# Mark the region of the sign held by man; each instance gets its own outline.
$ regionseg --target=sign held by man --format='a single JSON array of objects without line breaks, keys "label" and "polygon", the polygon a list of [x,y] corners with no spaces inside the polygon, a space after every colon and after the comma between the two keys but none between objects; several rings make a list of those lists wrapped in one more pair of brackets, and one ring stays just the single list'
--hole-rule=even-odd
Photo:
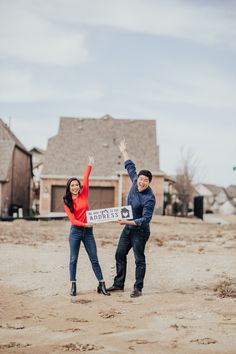
[{"label": "sign held by man", "polygon": [[88,223],[101,223],[115,221],[116,221],[124,219],[126,220],[134,218],[133,217],[132,209],[130,205],[127,206],[117,207],[102,209],[90,210],[86,212],[87,220]]}]

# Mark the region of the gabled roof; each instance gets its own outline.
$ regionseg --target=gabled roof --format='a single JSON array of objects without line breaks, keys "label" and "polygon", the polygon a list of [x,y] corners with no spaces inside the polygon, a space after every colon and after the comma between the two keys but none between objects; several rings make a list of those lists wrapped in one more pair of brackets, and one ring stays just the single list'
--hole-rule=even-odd
[{"label": "gabled roof", "polygon": [[44,154],[45,152],[46,151],[40,148],[35,146],[35,147],[32,148],[28,151],[32,154],[35,153]]},{"label": "gabled roof", "polygon": [[236,185],[230,185],[230,186],[226,188],[226,191],[229,198],[236,198]]},{"label": "gabled roof", "polygon": [[13,151],[15,145],[13,142],[9,141],[0,141],[0,181],[6,181],[8,173],[9,165],[9,161],[12,159]]},{"label": "gabled roof", "polygon": [[225,192],[224,188],[222,187],[217,186],[215,185],[202,183],[203,187],[204,186],[215,196],[221,192]]},{"label": "gabled roof", "polygon": [[24,146],[19,140],[13,133],[9,128],[7,124],[0,118],[0,141],[9,141],[14,142],[15,146],[16,145],[27,153],[29,154],[28,150],[24,147]]},{"label": "gabled roof", "polygon": [[119,143],[123,137],[126,139],[129,155],[134,161],[138,169],[150,169],[155,174],[165,175],[159,168],[159,156],[156,139],[156,120],[143,120],[115,119],[107,115],[101,118],[61,118],[60,121],[59,131],[57,135],[49,139],[44,161],[44,165],[42,175],[59,176],[82,176],[88,162],[88,156],[94,156],[95,162],[93,172],[93,177],[106,177],[117,176],[117,173],[124,172],[123,161],[123,157],[119,150]]},{"label": "gabled roof", "polygon": [[30,151],[30,152],[32,156],[33,165],[33,169],[39,168],[42,164],[43,165],[44,160],[45,150],[42,149],[37,147],[33,147]]},{"label": "gabled roof", "polygon": [[165,174],[164,176],[164,180],[165,182],[176,183],[176,177],[174,176],[169,175]]},{"label": "gabled roof", "polygon": [[10,164],[10,162],[12,158],[14,147],[16,146],[22,150],[29,155],[31,155],[29,153],[24,146],[18,139],[11,131],[7,125],[8,124],[4,123],[2,119],[0,117],[0,181],[6,181]]}]

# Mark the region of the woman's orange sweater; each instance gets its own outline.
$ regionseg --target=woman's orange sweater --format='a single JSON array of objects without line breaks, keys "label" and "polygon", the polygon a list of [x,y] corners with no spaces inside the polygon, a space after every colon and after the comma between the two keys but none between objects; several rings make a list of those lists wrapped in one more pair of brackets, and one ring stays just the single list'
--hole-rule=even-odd
[{"label": "woman's orange sweater", "polygon": [[89,187],[89,177],[92,169],[92,165],[88,165],[84,175],[83,186],[83,187],[77,198],[73,199],[73,202],[74,212],[72,213],[67,205],[64,204],[64,208],[67,215],[73,225],[80,226],[84,226],[87,222],[86,213],[89,209],[88,201]]}]

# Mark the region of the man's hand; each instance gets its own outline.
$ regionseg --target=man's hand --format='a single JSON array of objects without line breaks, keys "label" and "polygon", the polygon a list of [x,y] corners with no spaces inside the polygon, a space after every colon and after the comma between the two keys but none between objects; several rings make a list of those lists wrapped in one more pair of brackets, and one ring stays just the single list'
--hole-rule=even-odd
[{"label": "man's hand", "polygon": [[129,158],[126,148],[126,143],[124,138],[123,141],[122,139],[119,145],[119,148],[121,152],[123,155],[124,161],[129,160]]},{"label": "man's hand", "polygon": [[119,145],[119,148],[122,154],[123,153],[126,151],[126,143],[124,138],[123,141],[122,139]]},{"label": "man's hand", "polygon": [[127,220],[118,220],[117,223],[119,223],[121,225],[125,225],[127,223],[125,221]]},{"label": "man's hand", "polygon": [[136,226],[136,224],[134,220],[120,219],[122,220],[118,220],[117,223],[119,223],[121,225],[132,225]]}]

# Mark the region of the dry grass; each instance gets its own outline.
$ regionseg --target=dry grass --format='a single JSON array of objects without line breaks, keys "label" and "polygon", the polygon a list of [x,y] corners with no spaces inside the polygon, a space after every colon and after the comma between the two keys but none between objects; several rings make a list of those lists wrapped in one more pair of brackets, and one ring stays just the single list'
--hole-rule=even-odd
[{"label": "dry grass", "polygon": [[223,298],[229,297],[232,298],[236,298],[236,278],[228,278],[226,279],[221,281],[215,286],[214,290],[217,294],[218,297]]}]

